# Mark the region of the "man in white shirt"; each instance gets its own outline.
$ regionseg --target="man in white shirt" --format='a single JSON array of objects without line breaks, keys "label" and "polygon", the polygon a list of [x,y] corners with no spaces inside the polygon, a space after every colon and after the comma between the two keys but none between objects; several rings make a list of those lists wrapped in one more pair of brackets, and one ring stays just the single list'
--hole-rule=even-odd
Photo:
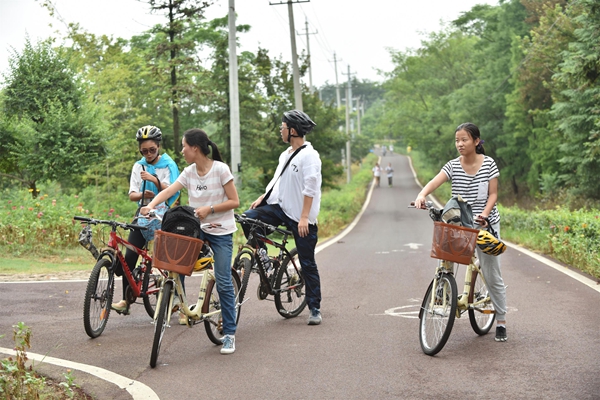
[{"label": "man in white shirt", "polygon": [[[260,196],[245,213],[247,217],[261,220],[275,226],[284,225],[293,232],[306,287],[306,299],[310,312],[308,325],[319,325],[322,320],[320,309],[321,296],[320,279],[315,258],[315,249],[318,238],[317,218],[320,207],[322,175],[320,155],[304,137],[317,125],[303,111],[293,110],[284,113],[280,131],[282,140],[291,145],[279,156],[279,163],[273,178],[267,186],[266,193]],[[242,224],[246,237],[248,237],[249,227]],[[266,195],[266,205],[260,206]],[[285,167],[292,156],[290,163]]]}]

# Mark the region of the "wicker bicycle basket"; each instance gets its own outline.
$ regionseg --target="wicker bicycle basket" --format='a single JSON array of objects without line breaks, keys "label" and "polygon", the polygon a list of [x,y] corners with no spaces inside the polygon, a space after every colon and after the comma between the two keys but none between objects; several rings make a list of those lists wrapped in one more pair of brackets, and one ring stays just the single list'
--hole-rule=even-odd
[{"label": "wicker bicycle basket", "polygon": [[456,263],[468,265],[475,251],[477,236],[480,230],[468,228],[461,226],[452,225],[436,221],[434,224],[434,230],[432,248],[430,257],[434,258],[451,261]]},{"label": "wicker bicycle basket", "polygon": [[153,266],[160,269],[170,271],[189,276],[191,275],[201,250],[204,242],[202,240],[159,230],[156,230],[155,235],[153,261]]}]

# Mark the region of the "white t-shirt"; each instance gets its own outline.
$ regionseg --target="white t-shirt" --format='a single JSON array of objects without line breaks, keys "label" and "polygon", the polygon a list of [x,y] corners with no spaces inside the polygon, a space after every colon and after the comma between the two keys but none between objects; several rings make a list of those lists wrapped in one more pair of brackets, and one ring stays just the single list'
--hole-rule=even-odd
[{"label": "white t-shirt", "polygon": [[[188,191],[189,205],[195,208],[203,206],[208,206],[222,203],[228,199],[225,192],[224,185],[234,179],[227,164],[217,161],[213,161],[213,164],[209,172],[203,176],[199,176],[195,164],[188,165],[178,177],[177,182],[181,183]],[[237,229],[235,222],[233,209],[223,212],[209,213],[207,217],[201,221],[204,224],[214,223],[215,224],[221,224],[222,229],[216,229],[204,230],[208,233],[216,235],[223,235],[235,232]]]},{"label": "white t-shirt", "polygon": [[381,167],[377,166],[375,166],[375,168],[374,166],[372,170],[373,172],[375,177],[380,177],[381,173]]},{"label": "white t-shirt", "polygon": [[[279,180],[279,186],[277,195],[278,203],[287,216],[298,223],[301,216],[305,196],[314,198],[313,200],[308,219],[310,224],[316,224],[318,214],[320,210],[321,190],[322,177],[321,174],[321,161],[318,153],[309,142],[304,142],[307,146],[301,150],[294,158]],[[279,156],[279,164],[276,171],[280,171],[293,153],[292,148],[290,147]],[[276,172],[275,178],[280,175]]]},{"label": "white t-shirt", "polygon": [[[141,177],[142,165],[136,162],[133,166],[131,175],[130,179],[130,183],[129,194],[135,192],[142,193],[143,181]],[[164,189],[170,185],[170,172],[168,167],[166,168],[155,168],[155,172],[162,186],[162,189]],[[145,198],[144,202],[147,204],[153,199],[150,198]]]},{"label": "white t-shirt", "polygon": [[393,175],[393,168],[389,166],[388,165],[385,169],[387,174],[387,177],[392,177]]}]

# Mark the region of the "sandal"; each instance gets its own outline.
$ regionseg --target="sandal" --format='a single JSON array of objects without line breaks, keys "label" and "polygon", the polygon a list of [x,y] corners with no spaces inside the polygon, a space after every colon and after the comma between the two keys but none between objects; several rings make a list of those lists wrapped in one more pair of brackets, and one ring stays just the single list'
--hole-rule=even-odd
[{"label": "sandal", "polygon": [[188,318],[185,314],[181,313],[179,315],[179,324],[182,325],[188,325]]},{"label": "sandal", "polygon": [[120,302],[114,303],[111,304],[111,309],[116,311],[119,313],[128,314],[127,310],[128,308],[128,306],[126,300],[121,300]]}]

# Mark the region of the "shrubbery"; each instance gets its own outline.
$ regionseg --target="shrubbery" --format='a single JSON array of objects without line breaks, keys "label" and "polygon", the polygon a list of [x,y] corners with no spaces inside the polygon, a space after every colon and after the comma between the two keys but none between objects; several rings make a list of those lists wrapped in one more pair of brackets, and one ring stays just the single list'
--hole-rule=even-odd
[{"label": "shrubbery", "polygon": [[500,211],[502,219],[501,226],[503,238],[547,254],[561,261],[596,277],[600,279],[600,210],[581,210],[571,211],[566,208],[557,207],[553,210],[543,210],[537,209],[533,212],[515,207],[502,207]]},{"label": "shrubbery", "polygon": [[[3,251],[7,254],[18,256],[24,254],[54,254],[64,248],[78,246],[77,237],[81,226],[72,219],[76,215],[89,216],[105,219],[117,219],[125,222],[130,220],[135,210],[134,202],[127,201],[126,207],[113,206],[109,203],[110,199],[104,193],[93,193],[94,188],[88,188],[80,195],[63,194],[56,190],[52,191],[45,191],[43,185],[37,198],[33,198],[30,192],[26,191],[5,190],[0,197],[0,241],[5,245]],[[116,209],[122,210],[126,216],[120,215]]]}]

